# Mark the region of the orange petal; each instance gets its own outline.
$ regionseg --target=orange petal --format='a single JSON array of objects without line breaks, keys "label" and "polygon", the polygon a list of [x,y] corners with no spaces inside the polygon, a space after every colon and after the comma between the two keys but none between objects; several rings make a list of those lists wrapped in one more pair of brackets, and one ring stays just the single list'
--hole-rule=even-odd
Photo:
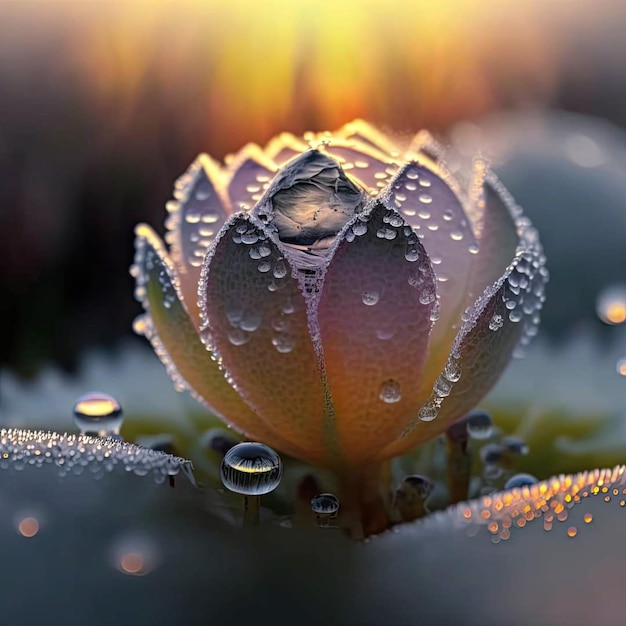
[{"label": "orange petal", "polygon": [[357,464],[371,459],[384,443],[390,441],[399,434],[425,398],[419,394],[418,381],[427,355],[429,334],[432,326],[431,316],[436,305],[436,295],[434,273],[424,248],[396,211],[378,202],[370,210],[352,220],[338,238],[339,242],[325,274],[318,309],[318,319],[328,380],[335,408],[337,427],[342,455],[348,463]]},{"label": "orange petal", "polygon": [[212,255],[206,258],[200,289],[201,310],[207,324],[211,343],[219,355],[232,383],[244,398],[272,428],[307,451],[307,455],[322,464],[330,461],[329,452],[333,445],[334,425],[328,397],[320,373],[319,361],[310,334],[305,300],[285,249],[268,237],[261,223],[246,213],[234,216],[218,240]]},{"label": "orange petal", "polygon": [[523,242],[527,250],[519,253],[502,277],[478,299],[459,333],[445,367],[436,381],[430,398],[399,439],[381,453],[381,459],[400,454],[443,431],[452,422],[466,413],[477,404],[496,382],[506,367],[517,345],[527,343],[531,336],[535,334],[539,318],[539,311],[544,299],[544,286],[547,279],[544,256],[540,245],[534,239],[529,228],[529,239]]},{"label": "orange petal", "polygon": [[175,270],[160,240],[150,227],[140,224],[136,229],[136,254],[133,272],[137,279],[138,296],[146,312],[136,329],[148,338],[179,389],[188,388],[216,414],[252,439],[263,441],[297,457],[307,458],[299,448],[291,444],[260,420],[227,381],[217,362],[203,345],[192,322],[179,297]]}]

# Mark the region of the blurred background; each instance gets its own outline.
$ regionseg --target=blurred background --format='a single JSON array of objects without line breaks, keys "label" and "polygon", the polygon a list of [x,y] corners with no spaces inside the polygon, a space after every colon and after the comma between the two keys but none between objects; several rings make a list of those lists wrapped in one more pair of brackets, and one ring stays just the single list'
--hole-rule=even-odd
[{"label": "blurred background", "polygon": [[220,159],[249,142],[263,143],[281,131],[332,130],[360,116],[394,133],[430,129],[468,149],[477,146],[491,154],[503,178],[540,229],[552,270],[543,331],[557,339],[584,318],[604,329],[596,314],[596,300],[603,287],[621,283],[626,265],[626,173],[625,109],[626,2],[482,0],[415,1],[391,7],[387,1],[256,0],[39,2],[3,0],[0,6],[0,243],[3,258],[0,286],[4,338],[0,345],[0,369],[9,368],[27,379],[52,362],[71,372],[88,348],[113,347],[131,334],[132,320],[139,312],[128,271],[133,255],[133,226],[140,221],[150,222],[160,232],[174,181],[201,151]]}]

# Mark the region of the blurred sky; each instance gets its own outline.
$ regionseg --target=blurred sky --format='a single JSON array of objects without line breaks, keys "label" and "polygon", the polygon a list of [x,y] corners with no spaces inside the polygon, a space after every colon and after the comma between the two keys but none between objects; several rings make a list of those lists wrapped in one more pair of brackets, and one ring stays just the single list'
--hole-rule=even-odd
[{"label": "blurred sky", "polygon": [[507,0],[390,3],[383,0],[278,0],[132,1],[1,1],[0,5],[0,241],[4,262],[0,277],[2,315],[7,331],[0,346],[0,362],[30,376],[45,362],[54,361],[71,370],[78,356],[91,345],[113,345],[130,330],[133,317],[139,312],[128,271],[133,256],[133,226],[143,220],[161,228],[174,180],[201,151],[220,158],[249,141],[264,142],[279,131],[331,130],[359,116],[394,131],[445,130],[457,121],[477,119],[492,112],[550,107],[588,113],[626,127],[626,74],[622,68],[626,52],[626,2]]}]

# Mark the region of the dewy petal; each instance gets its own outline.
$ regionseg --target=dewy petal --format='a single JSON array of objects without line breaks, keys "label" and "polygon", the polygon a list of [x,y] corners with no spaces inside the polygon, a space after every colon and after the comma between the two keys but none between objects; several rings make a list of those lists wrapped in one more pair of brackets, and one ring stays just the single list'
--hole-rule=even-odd
[{"label": "dewy petal", "polygon": [[430,343],[429,358],[424,379],[430,386],[442,367],[461,322],[461,315],[466,306],[465,297],[473,259],[478,248],[455,182],[450,175],[434,163],[426,166],[414,161],[405,164],[391,182],[388,189],[389,203],[396,208],[417,234],[430,258],[437,280],[440,317],[433,329]]},{"label": "dewy petal", "polygon": [[147,313],[135,327],[136,331],[146,336],[152,344],[155,351],[166,367],[170,376],[179,390],[188,388],[214,412],[228,422],[236,421],[235,427],[251,438],[266,441],[271,445],[279,445],[286,452],[302,457],[302,451],[286,442],[260,419],[229,384],[218,363],[204,346],[178,294],[175,271],[159,239],[147,225],[139,225],[136,230],[137,235],[135,264],[132,271],[137,281],[137,296]]},{"label": "dewy petal", "polygon": [[478,252],[474,257],[468,292],[467,306],[471,305],[483,292],[486,287],[492,284],[499,278],[514,256],[519,242],[519,237],[516,221],[522,212],[495,175],[487,169],[487,164],[481,160],[476,160],[474,167],[474,175],[470,188],[470,218],[472,227],[478,246]]},{"label": "dewy petal", "polygon": [[386,185],[388,181],[397,169],[397,165],[392,158],[368,144],[334,138],[325,145],[325,151],[334,158],[338,160],[344,169],[354,178],[358,180],[364,187],[377,192]]},{"label": "dewy petal", "polygon": [[248,144],[235,155],[227,158],[226,163],[227,167],[226,172],[228,179],[227,191],[231,209],[231,213],[242,210],[249,210],[260,198],[263,192],[278,169],[275,163],[255,144]]},{"label": "dewy petal", "polygon": [[222,233],[211,255],[206,257],[199,292],[202,315],[208,323],[209,341],[218,354],[234,386],[243,397],[274,430],[306,451],[306,457],[322,464],[330,461],[328,454],[334,436],[332,412],[320,372],[319,360],[310,335],[306,303],[286,250],[270,238],[260,222],[248,214],[234,216]]},{"label": "dewy petal", "polygon": [[175,200],[167,204],[169,214],[166,224],[168,231],[164,239],[170,246],[170,253],[179,277],[181,294],[190,315],[195,325],[199,327],[199,311],[197,305],[197,286],[203,259],[210,244],[230,213],[228,202],[225,196],[225,187],[222,183],[220,166],[207,155],[203,154],[197,158],[184,175],[179,178],[175,185]]},{"label": "dewy petal", "polygon": [[357,464],[372,458],[382,443],[398,435],[425,398],[420,396],[417,383],[426,358],[433,313],[437,303],[434,273],[425,250],[417,237],[396,211],[376,202],[369,210],[353,219],[339,236],[337,245],[325,275],[318,307],[319,331],[323,346],[327,377],[333,400],[341,452],[347,462]]},{"label": "dewy petal", "polygon": [[334,133],[333,136],[340,137],[345,140],[353,143],[355,146],[364,144],[374,148],[380,153],[384,154],[387,159],[398,157],[398,146],[376,128],[361,119],[356,119],[351,122],[346,124]]},{"label": "dewy petal", "polygon": [[281,166],[291,159],[307,151],[310,147],[303,140],[290,133],[283,132],[269,141],[265,148],[265,153],[277,166]]},{"label": "dewy petal", "polygon": [[542,249],[531,226],[526,226],[522,236],[523,251],[519,252],[503,276],[477,300],[458,334],[445,367],[435,382],[431,396],[397,441],[382,452],[381,458],[395,456],[442,432],[449,424],[472,409],[497,381],[518,346],[524,347],[536,333],[539,320],[539,312],[545,298],[544,289],[548,276]]}]

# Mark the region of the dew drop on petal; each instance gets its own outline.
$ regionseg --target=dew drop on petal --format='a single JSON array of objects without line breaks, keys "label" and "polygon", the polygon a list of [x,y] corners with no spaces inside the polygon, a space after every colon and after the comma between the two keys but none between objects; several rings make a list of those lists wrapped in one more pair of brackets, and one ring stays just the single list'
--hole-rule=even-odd
[{"label": "dew drop on petal", "polygon": [[503,327],[504,321],[502,316],[498,314],[494,314],[490,320],[489,324],[488,328],[492,331],[496,331]]},{"label": "dew drop on petal", "polygon": [[382,384],[379,393],[379,397],[383,402],[391,404],[392,403],[396,403],[400,401],[402,397],[401,387],[399,382],[393,379],[389,379]]},{"label": "dew drop on petal", "polygon": [[277,488],[282,476],[282,462],[279,456],[274,450],[263,444],[254,442],[245,442],[233,446],[224,456],[221,466],[221,478],[224,485],[229,490],[239,494],[259,496],[270,492]]},{"label": "dew drop on petal", "polygon": [[96,391],[92,391],[80,396],[75,403],[73,410],[74,421],[81,434],[94,434],[100,436],[106,436],[119,435],[120,429],[123,423],[123,414],[121,406],[116,399],[108,394]]},{"label": "dew drop on petal", "polygon": [[377,304],[379,300],[380,296],[379,292],[370,290],[371,291],[364,291],[362,294],[362,303],[368,306],[373,306]]}]

